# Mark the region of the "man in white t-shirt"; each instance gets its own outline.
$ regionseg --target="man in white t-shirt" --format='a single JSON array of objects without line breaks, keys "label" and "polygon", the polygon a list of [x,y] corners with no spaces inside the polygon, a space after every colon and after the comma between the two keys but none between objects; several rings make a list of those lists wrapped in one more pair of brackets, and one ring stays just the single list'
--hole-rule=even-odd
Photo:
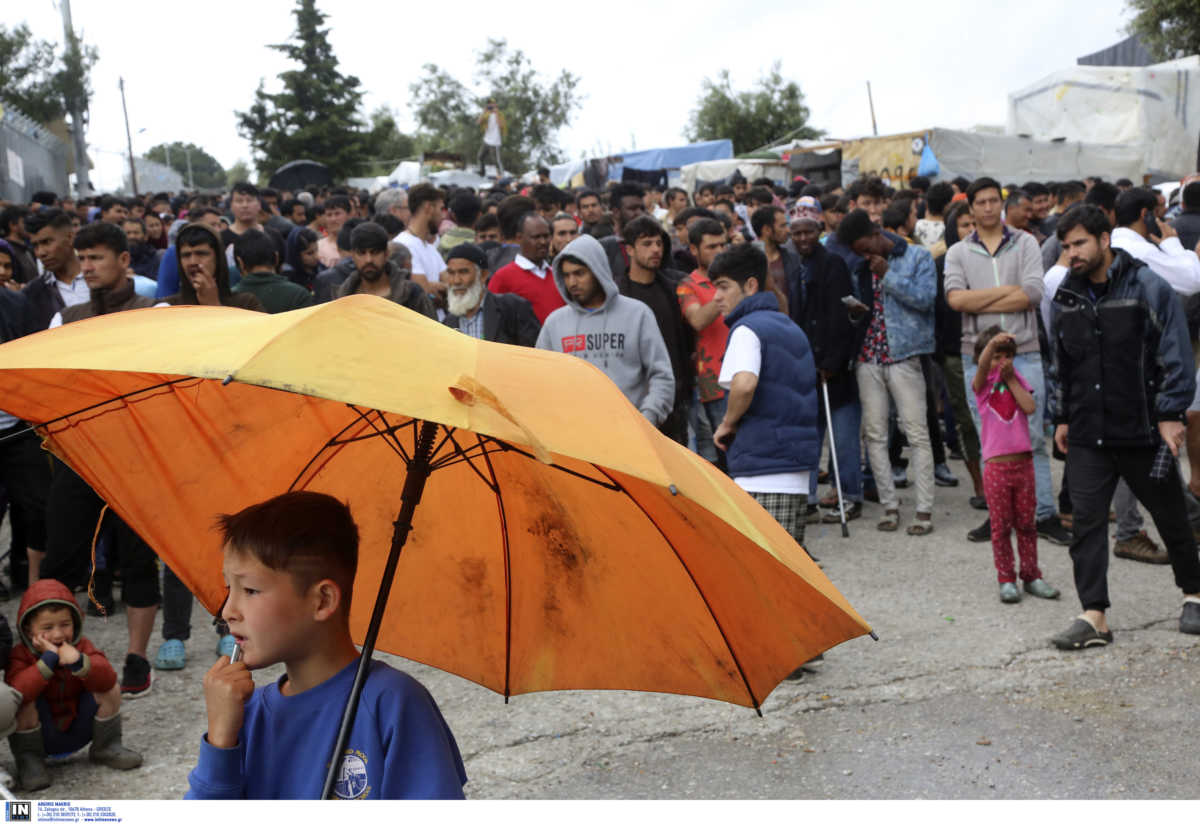
[{"label": "man in white t-shirt", "polygon": [[478,156],[480,176],[485,176],[485,158],[489,151],[494,153],[497,175],[503,177],[504,173],[500,155],[500,149],[503,137],[507,130],[507,125],[503,115],[494,99],[489,99],[478,121],[483,134],[483,139]]},{"label": "man in white t-shirt", "polygon": [[717,292],[713,298],[731,331],[717,383],[728,391],[726,414],[714,434],[714,442],[727,453],[729,472],[735,483],[751,494],[802,546],[804,542],[805,515],[810,472],[816,469],[820,451],[817,427],[818,406],[815,362],[805,332],[780,310],[776,295],[766,288],[767,264],[765,253],[755,245],[747,244],[732,247],[716,256],[707,272]]},{"label": "man in white t-shirt", "polygon": [[419,285],[438,303],[446,291],[446,285],[441,282],[446,265],[438,249],[436,230],[442,216],[444,197],[438,188],[429,183],[421,183],[408,190],[408,205],[411,215],[407,228],[393,240],[405,246],[411,254],[411,280]]}]

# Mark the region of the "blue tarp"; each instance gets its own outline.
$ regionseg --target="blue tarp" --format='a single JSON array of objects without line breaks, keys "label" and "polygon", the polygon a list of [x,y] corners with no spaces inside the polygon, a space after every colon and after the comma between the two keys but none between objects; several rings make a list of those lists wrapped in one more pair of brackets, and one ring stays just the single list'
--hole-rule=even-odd
[{"label": "blue tarp", "polygon": [[620,181],[624,167],[641,170],[678,169],[692,163],[713,160],[728,159],[733,157],[732,141],[728,139],[721,139],[674,147],[651,149],[624,153],[620,155],[622,163],[609,162],[609,178]]}]

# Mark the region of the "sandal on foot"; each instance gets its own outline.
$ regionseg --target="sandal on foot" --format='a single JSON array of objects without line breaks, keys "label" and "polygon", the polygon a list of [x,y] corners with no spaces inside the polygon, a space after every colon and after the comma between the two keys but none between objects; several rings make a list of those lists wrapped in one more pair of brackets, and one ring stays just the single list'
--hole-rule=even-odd
[{"label": "sandal on foot", "polygon": [[934,528],[931,519],[915,519],[906,529],[907,535],[920,536],[931,534]]},{"label": "sandal on foot", "polygon": [[883,519],[877,523],[877,530],[885,532],[893,532],[898,530],[900,521],[899,510],[885,510]]}]

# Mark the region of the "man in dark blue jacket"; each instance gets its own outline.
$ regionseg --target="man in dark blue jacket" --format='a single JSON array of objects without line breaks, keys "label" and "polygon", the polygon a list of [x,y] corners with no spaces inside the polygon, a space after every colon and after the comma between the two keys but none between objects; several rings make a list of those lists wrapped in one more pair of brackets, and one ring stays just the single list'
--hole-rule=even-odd
[{"label": "man in dark blue jacket", "polygon": [[1058,649],[1075,650],[1112,643],[1105,614],[1110,605],[1107,586],[1108,511],[1118,479],[1122,477],[1150,513],[1166,547],[1178,587],[1185,594],[1179,631],[1200,635],[1200,560],[1189,524],[1176,457],[1184,437],[1186,414],[1195,391],[1191,350],[1181,301],[1164,279],[1124,251],[1110,247],[1111,224],[1098,208],[1085,205],[1062,216],[1056,231],[1070,262],[1070,271],[1055,294],[1051,309],[1059,381],[1054,401],[1056,446],[1067,454],[1066,472],[1074,516],[1074,533],[1070,548],[1076,587],[1084,613],[1052,641]]},{"label": "man in dark blue jacket", "polygon": [[714,442],[727,453],[729,473],[735,482],[750,494],[803,546],[809,473],[816,470],[819,458],[817,379],[815,364],[807,336],[780,308],[775,294],[767,289],[767,259],[762,250],[751,244],[735,246],[718,255],[707,271],[717,291],[714,298],[731,332],[717,383],[727,390],[727,413],[714,434]]}]

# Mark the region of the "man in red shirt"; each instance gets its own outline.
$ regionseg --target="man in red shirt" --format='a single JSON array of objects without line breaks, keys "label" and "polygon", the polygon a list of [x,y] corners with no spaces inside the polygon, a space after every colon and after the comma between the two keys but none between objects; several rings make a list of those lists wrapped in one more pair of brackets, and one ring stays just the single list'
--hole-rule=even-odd
[{"label": "man in red shirt", "polygon": [[692,426],[696,433],[696,451],[707,460],[717,464],[723,457],[712,442],[712,434],[726,415],[726,394],[717,383],[729,334],[728,329],[714,300],[715,288],[707,274],[709,264],[727,247],[727,234],[721,222],[708,218],[703,218],[694,222],[688,231],[690,249],[699,267],[677,285],[676,291],[682,313],[696,333],[696,363],[699,404],[693,403]]},{"label": "man in red shirt", "polygon": [[566,304],[555,283],[551,267],[547,259],[550,245],[550,229],[545,219],[536,212],[532,211],[519,218],[517,238],[520,250],[513,262],[498,269],[488,282],[488,290],[496,294],[514,293],[529,301],[540,324],[552,311]]}]

